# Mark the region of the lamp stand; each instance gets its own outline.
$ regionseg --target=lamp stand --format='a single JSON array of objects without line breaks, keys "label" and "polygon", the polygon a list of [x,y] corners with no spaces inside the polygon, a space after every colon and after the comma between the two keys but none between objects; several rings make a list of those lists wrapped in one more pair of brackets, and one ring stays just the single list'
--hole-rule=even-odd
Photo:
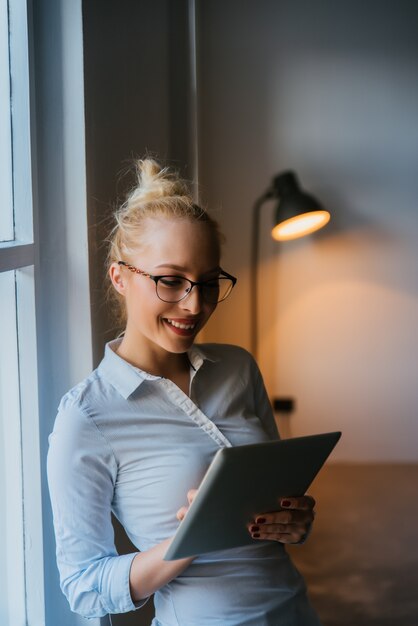
[{"label": "lamp stand", "polygon": [[251,253],[250,274],[250,350],[256,360],[258,353],[258,267],[259,245],[260,217],[260,210],[265,201],[275,197],[273,189],[270,189],[257,200],[253,206],[252,225]]}]

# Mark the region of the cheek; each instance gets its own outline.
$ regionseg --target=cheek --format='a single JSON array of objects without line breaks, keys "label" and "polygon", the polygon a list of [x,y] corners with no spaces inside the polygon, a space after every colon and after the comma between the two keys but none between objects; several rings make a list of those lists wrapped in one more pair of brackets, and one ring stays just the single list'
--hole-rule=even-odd
[{"label": "cheek", "polygon": [[159,301],[155,302],[152,298],[148,298],[144,296],[143,298],[136,298],[131,307],[131,312],[133,320],[140,323],[142,327],[154,328],[162,323],[163,311]]},{"label": "cheek", "polygon": [[127,315],[136,318],[140,317],[145,319],[152,317],[157,307],[154,301],[154,293],[149,289],[149,285],[129,285],[126,290],[125,296]]}]

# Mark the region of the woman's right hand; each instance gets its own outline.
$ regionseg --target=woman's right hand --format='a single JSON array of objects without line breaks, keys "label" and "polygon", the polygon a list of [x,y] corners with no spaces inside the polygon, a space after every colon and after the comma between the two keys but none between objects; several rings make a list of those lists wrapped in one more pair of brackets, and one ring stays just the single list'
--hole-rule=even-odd
[{"label": "woman's right hand", "polygon": [[[165,561],[164,556],[172,540],[172,537],[167,539],[146,551],[138,553],[133,560],[130,572],[130,584],[131,596],[134,602],[139,601],[149,596],[183,572],[186,567],[191,564],[195,557],[189,557],[172,561]],[[176,514],[177,519],[181,522],[187,514],[189,508],[197,493],[197,489],[191,489],[187,494],[188,506],[184,506],[179,509]]]},{"label": "woman's right hand", "polygon": [[197,493],[197,489],[190,489],[187,494],[188,506],[184,506],[179,509],[176,514],[177,520],[182,521],[185,517],[188,511],[190,506],[194,499]]}]

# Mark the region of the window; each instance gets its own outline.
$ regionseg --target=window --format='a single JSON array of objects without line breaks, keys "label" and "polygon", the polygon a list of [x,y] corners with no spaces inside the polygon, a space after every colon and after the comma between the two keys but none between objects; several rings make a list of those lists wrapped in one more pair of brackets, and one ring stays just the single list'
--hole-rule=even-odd
[{"label": "window", "polygon": [[41,503],[36,354],[34,278],[35,267],[31,162],[30,113],[27,6],[25,0],[0,0],[0,159],[1,163],[0,174],[0,497],[2,505],[0,512],[0,619],[5,626],[22,626],[44,623]]},{"label": "window", "polygon": [[0,109],[0,162],[2,165],[0,169],[0,241],[9,241],[13,239],[12,183],[12,160],[11,137],[10,98],[9,43],[9,32],[8,5],[5,0],[1,0],[0,5]]}]

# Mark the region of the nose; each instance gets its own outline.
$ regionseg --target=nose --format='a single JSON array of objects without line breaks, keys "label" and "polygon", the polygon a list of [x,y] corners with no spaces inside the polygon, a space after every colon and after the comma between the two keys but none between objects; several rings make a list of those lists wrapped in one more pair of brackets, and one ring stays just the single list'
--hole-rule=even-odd
[{"label": "nose", "polygon": [[202,297],[198,286],[194,285],[186,297],[179,302],[183,309],[195,314],[199,313],[202,307]]}]

